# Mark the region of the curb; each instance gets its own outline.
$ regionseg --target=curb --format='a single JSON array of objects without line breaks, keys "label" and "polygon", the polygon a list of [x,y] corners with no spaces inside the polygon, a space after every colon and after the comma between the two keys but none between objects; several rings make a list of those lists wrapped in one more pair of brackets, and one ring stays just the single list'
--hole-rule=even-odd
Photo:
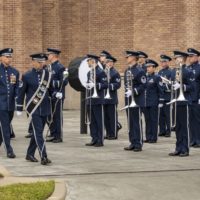
[{"label": "curb", "polygon": [[53,194],[46,200],[65,200],[67,193],[66,183],[64,182],[65,181],[55,180],[55,188]]},{"label": "curb", "polygon": [[4,169],[4,167],[0,165],[0,174],[4,175],[3,176],[2,178],[5,177],[9,177],[10,175],[10,174],[6,169],[5,167]]}]

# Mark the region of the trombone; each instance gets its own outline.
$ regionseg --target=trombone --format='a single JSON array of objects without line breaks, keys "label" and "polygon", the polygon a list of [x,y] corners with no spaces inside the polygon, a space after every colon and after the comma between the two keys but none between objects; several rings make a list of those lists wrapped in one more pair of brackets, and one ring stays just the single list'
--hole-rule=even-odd
[{"label": "trombone", "polygon": [[[99,98],[97,91],[96,84],[96,67],[93,66],[90,71],[89,74],[89,81],[87,82],[92,83],[94,83],[93,95],[92,92],[92,88],[88,88],[86,85],[86,91],[85,95],[86,95],[85,99],[88,100],[89,100],[89,107],[86,102],[85,105],[85,123],[86,125],[90,125],[91,123],[91,107],[92,99],[95,98]],[[88,110],[89,108],[89,112]]]},{"label": "trombone", "polygon": [[127,70],[126,75],[127,89],[131,90],[131,102],[129,105],[129,96],[128,99],[128,105],[120,109],[120,111],[125,110],[129,108],[137,107],[137,105],[135,101],[133,87],[133,81],[134,77],[131,71],[132,70]]},{"label": "trombone", "polygon": [[108,86],[106,94],[104,98],[107,99],[111,99],[109,87],[110,83],[110,69],[108,66],[105,71],[106,71],[107,79],[108,82]]}]

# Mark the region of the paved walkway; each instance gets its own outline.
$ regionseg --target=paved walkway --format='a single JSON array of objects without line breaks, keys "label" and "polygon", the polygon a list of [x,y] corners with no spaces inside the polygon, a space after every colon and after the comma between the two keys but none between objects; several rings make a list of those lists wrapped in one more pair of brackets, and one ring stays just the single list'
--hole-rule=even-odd
[{"label": "paved walkway", "polygon": [[174,150],[175,137],[169,138],[161,138],[157,144],[145,144],[143,152],[137,153],[123,151],[123,147],[128,145],[128,137],[126,131],[124,114],[120,113],[120,120],[124,127],[120,133],[118,141],[105,141],[105,146],[102,148],[86,147],[84,144],[90,140],[89,135],[79,135],[79,111],[66,111],[64,114],[64,143],[55,144],[47,143],[47,150],[49,157],[54,163],[50,166],[42,166],[38,163],[34,163],[26,162],[24,158],[29,140],[24,138],[28,126],[25,114],[19,118],[15,118],[13,124],[17,137],[12,142],[17,158],[13,160],[7,159],[3,147],[0,147],[0,163],[8,169],[14,176],[52,177],[61,178],[67,182],[69,195],[66,200],[111,200],[130,200],[136,199],[145,200],[169,200],[200,199],[200,193],[198,189],[200,184],[200,149],[191,149],[191,156],[184,158],[178,158],[169,157],[168,153]]}]

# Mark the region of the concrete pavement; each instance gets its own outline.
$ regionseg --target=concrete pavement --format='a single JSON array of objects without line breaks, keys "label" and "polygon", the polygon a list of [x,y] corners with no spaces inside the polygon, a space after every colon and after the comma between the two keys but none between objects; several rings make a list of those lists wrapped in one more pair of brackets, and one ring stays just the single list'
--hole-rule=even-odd
[{"label": "concrete pavement", "polygon": [[144,144],[144,150],[139,153],[129,152],[123,151],[123,147],[128,145],[128,140],[126,124],[124,113],[120,113],[120,121],[122,122],[123,128],[119,135],[119,140],[115,141],[105,141],[105,145],[103,148],[87,147],[84,144],[90,140],[89,135],[79,135],[79,111],[64,111],[64,142],[57,144],[48,143],[47,148],[48,156],[53,162],[51,166],[42,166],[37,163],[26,162],[24,158],[29,140],[24,138],[27,133],[28,124],[25,115],[21,118],[15,118],[13,124],[17,137],[12,142],[17,158],[13,160],[7,159],[3,147],[0,148],[0,163],[8,169],[12,175],[19,176],[42,177],[51,178],[53,177],[60,178],[65,181],[68,187],[68,195],[67,200],[77,200],[81,199],[86,200],[108,200],[113,199],[130,200],[135,199],[146,200],[163,199],[161,200],[174,199],[178,200],[191,199],[200,199],[200,193],[197,188],[200,184],[200,149],[191,149],[191,156],[185,158],[173,157],[169,157],[168,153],[174,150],[175,137],[169,138],[160,138],[157,144]]}]

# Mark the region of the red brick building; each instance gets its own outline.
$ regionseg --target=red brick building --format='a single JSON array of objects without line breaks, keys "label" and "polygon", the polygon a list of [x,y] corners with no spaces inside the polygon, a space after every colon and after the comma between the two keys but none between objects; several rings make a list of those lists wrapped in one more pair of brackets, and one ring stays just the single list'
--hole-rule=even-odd
[{"label": "red brick building", "polygon": [[[48,47],[56,47],[61,49],[63,53],[61,59],[63,63],[67,66],[71,59],[78,56],[81,56],[89,52],[98,53],[104,49],[108,50],[119,59],[117,66],[122,72],[124,67],[123,51],[127,49],[145,50],[153,59],[158,59],[161,53],[171,54],[171,51],[175,49],[185,50],[189,47],[200,49],[200,0],[169,0],[165,1],[161,0],[86,0],[0,0],[0,48],[9,47],[14,48],[14,65],[22,72],[28,68],[30,60],[29,55],[32,53],[43,51]],[[69,107],[74,107],[73,105],[68,104]]]}]

